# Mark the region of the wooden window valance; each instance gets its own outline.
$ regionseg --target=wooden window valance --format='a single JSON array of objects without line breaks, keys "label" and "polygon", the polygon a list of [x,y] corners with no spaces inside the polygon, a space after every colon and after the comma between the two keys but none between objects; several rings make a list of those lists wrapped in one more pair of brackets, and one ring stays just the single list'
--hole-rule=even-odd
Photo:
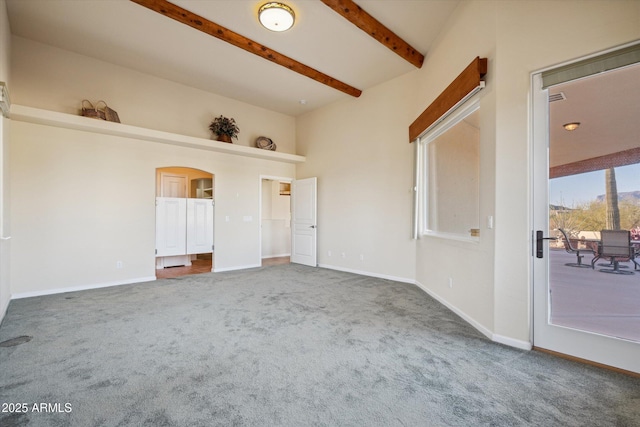
[{"label": "wooden window valance", "polygon": [[409,127],[409,142],[413,142],[417,138],[426,130],[467,96],[475,89],[480,87],[482,79],[487,73],[487,58],[482,58],[476,57],[472,62],[423,112]]}]

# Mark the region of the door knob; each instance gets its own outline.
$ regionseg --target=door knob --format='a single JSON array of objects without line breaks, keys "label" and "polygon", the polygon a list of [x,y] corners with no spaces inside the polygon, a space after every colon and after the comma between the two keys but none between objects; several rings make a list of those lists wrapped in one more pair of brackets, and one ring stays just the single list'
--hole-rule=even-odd
[{"label": "door knob", "polygon": [[309,226],[309,228],[315,229],[316,227],[316,225],[313,225]]}]

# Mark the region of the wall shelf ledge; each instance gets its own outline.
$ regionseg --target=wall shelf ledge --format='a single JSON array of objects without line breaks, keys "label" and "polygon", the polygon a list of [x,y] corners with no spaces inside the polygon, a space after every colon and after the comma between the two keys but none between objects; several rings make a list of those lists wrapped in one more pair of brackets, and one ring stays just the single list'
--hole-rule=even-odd
[{"label": "wall shelf ledge", "polygon": [[10,116],[11,120],[51,126],[82,131],[174,145],[243,156],[289,163],[302,163],[307,159],[303,156],[260,149],[256,147],[241,146],[202,138],[193,137],[117,123],[94,119],[81,116],[13,104],[10,110]]}]

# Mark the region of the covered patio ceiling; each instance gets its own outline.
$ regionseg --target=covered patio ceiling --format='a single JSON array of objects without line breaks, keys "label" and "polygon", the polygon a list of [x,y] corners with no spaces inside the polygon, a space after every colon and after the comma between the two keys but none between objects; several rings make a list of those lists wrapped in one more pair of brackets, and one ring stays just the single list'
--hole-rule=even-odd
[{"label": "covered patio ceiling", "polygon": [[[558,85],[549,88],[550,106],[550,166],[552,178],[640,162],[640,64],[627,67]],[[579,121],[580,125],[575,131],[564,130],[563,124]]]}]

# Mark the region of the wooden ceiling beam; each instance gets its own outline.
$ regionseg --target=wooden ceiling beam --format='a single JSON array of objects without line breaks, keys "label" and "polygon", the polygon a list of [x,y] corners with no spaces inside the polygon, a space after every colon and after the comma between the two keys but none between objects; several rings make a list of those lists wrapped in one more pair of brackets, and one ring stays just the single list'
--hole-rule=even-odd
[{"label": "wooden ceiling beam", "polygon": [[571,163],[550,167],[549,172],[549,179],[555,178],[602,170],[615,167],[619,167],[633,164],[640,163],[640,147],[619,152],[582,160]]},{"label": "wooden ceiling beam", "polygon": [[358,98],[362,94],[360,90],[338,80],[254,41],[237,33],[165,0],[131,0],[131,1],[172,19],[254,54],[328,86]]},{"label": "wooden ceiling beam", "polygon": [[423,65],[424,57],[418,50],[414,48],[351,0],[320,0],[326,5],[342,16],[385,46],[410,63],[418,68]]}]

